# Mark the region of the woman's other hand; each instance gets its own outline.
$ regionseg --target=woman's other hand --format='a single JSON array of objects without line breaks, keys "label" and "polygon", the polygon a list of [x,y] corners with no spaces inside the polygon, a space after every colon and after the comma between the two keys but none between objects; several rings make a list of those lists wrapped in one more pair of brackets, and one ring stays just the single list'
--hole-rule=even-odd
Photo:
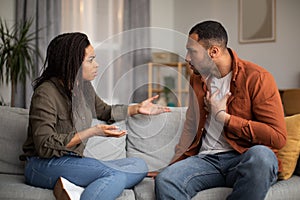
[{"label": "woman's other hand", "polygon": [[113,137],[121,137],[125,135],[127,133],[126,130],[120,130],[119,127],[110,125],[97,124],[99,125],[95,125],[96,131],[96,135],[100,136]]}]

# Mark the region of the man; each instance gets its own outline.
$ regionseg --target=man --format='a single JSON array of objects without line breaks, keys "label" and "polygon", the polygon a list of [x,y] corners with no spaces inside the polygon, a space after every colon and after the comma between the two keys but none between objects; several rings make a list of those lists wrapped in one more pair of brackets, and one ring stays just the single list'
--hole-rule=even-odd
[{"label": "man", "polygon": [[213,21],[205,21],[194,26],[190,31],[186,47],[187,51],[186,60],[190,65],[193,71],[190,81],[191,88],[190,97],[184,128],[179,142],[176,147],[175,155],[170,165],[155,178],[157,199],[190,199],[200,191],[216,187],[233,187],[232,193],[226,199],[260,200],[264,199],[271,185],[276,182],[278,171],[281,165],[276,156],[279,149],[285,145],[287,135],[282,105],[276,84],[271,74],[261,67],[253,63],[240,59],[234,51],[227,47],[228,36],[225,29],[220,23]]}]

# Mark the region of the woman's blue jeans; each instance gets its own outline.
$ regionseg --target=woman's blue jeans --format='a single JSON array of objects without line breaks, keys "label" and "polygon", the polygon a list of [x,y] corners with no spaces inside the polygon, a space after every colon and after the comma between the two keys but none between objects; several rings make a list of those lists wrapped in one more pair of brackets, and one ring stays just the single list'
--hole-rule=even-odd
[{"label": "woman's blue jeans", "polygon": [[178,199],[182,200],[186,199],[190,199],[197,194],[197,192],[207,189],[217,187],[232,187],[234,191],[226,198],[232,200],[237,200],[241,199],[246,200],[263,200],[272,184],[276,183],[278,170],[278,161],[273,151],[269,148],[261,145],[258,145],[251,148],[243,154],[240,154],[234,151],[212,155],[197,155],[178,162],[168,167],[157,176],[155,180],[156,188],[156,195],[157,199],[167,200],[170,199]]},{"label": "woman's blue jeans", "polygon": [[127,158],[109,161],[102,161],[92,158],[72,156],[62,156],[64,157],[57,158],[45,159],[37,157],[29,157],[25,168],[25,178],[27,183],[31,185],[44,188],[53,189],[58,178],[62,176],[75,184],[85,188],[81,196],[81,199],[87,199],[91,200],[96,199],[116,199],[121,194],[124,189],[131,188],[142,180],[146,176],[148,169],[144,160],[137,158]]}]

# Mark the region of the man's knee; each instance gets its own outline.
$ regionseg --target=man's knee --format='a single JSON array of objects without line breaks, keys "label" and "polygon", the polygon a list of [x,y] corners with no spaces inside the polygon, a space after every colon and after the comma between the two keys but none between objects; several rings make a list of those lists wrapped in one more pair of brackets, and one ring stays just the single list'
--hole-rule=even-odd
[{"label": "man's knee", "polygon": [[248,153],[251,158],[257,163],[259,163],[263,165],[270,165],[277,164],[277,159],[275,153],[268,147],[261,145],[256,145],[249,149],[247,153]]},{"label": "man's knee", "polygon": [[160,187],[162,186],[160,185],[164,185],[171,181],[168,172],[164,171],[161,172],[156,176],[155,181],[155,187],[159,188]]},{"label": "man's knee", "polygon": [[276,156],[273,151],[269,148],[265,146],[261,145],[257,145],[255,146],[250,148],[246,153],[244,162],[249,164],[248,172],[249,170],[249,172],[253,171],[255,173],[253,175],[257,174],[258,175],[260,173],[257,173],[257,169],[263,173],[266,172],[264,173],[270,172],[277,173],[278,167],[278,162]]}]

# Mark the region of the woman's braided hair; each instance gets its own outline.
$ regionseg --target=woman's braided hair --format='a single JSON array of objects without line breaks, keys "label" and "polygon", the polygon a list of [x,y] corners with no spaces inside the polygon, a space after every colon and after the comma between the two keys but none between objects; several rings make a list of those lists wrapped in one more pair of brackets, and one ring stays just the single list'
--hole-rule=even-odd
[{"label": "woman's braided hair", "polygon": [[83,61],[85,54],[85,50],[90,44],[88,38],[85,34],[77,32],[73,33],[65,33],[57,36],[52,40],[48,46],[47,51],[46,59],[43,67],[41,76],[34,80],[33,84],[34,90],[45,81],[51,79],[49,78],[55,77],[62,81],[64,87],[68,95],[71,99],[71,95],[76,77],[79,70]]}]

